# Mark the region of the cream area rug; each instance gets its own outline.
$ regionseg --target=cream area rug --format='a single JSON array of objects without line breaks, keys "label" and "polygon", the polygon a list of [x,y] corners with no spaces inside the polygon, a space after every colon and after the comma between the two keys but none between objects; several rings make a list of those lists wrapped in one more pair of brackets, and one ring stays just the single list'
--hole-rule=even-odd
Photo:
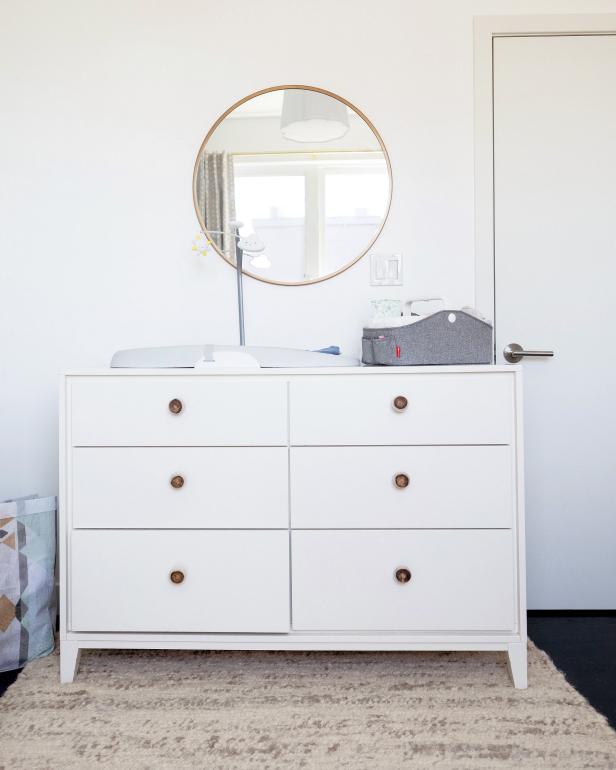
[{"label": "cream area rug", "polygon": [[565,680],[546,655],[530,645],[529,690],[514,690],[508,677],[504,653],[410,653],[158,652],[84,651],[77,680],[71,685],[59,685],[57,654],[30,664],[0,700],[0,768],[24,770],[107,767],[135,770],[154,768],[260,769],[335,768],[382,770],[405,768],[508,768],[557,769],[616,768],[616,733]]}]

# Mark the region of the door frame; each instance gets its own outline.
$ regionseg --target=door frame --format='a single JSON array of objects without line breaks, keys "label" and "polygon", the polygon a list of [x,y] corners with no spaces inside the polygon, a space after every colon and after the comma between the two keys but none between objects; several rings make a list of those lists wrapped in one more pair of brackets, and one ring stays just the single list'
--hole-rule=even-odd
[{"label": "door frame", "polygon": [[496,346],[495,251],[494,206],[495,202],[494,179],[494,99],[493,59],[495,38],[502,37],[552,36],[561,35],[595,35],[616,34],[616,14],[583,14],[474,16],[474,174],[475,214],[475,305],[494,322],[493,342]]}]

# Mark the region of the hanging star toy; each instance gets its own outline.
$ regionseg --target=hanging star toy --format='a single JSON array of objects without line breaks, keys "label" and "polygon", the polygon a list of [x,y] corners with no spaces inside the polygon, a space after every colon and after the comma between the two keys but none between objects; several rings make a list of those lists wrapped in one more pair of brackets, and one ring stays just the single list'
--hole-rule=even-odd
[{"label": "hanging star toy", "polygon": [[202,256],[205,256],[211,246],[211,240],[207,237],[203,231],[200,231],[193,240],[192,245],[192,251],[197,253]]}]

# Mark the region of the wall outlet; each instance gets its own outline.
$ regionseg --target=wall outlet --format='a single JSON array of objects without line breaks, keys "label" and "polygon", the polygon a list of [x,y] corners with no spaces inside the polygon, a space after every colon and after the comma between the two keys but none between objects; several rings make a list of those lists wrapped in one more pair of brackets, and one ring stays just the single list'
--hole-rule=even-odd
[{"label": "wall outlet", "polygon": [[371,253],[370,258],[371,272],[370,285],[377,286],[401,286],[403,283],[402,268],[402,253],[386,254]]}]

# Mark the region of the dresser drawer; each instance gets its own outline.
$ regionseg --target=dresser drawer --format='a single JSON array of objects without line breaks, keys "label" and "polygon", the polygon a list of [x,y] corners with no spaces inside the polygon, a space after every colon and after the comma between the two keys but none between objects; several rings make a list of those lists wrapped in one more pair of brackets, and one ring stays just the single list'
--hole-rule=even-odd
[{"label": "dresser drawer", "polygon": [[[70,627],[72,631],[129,632],[285,632],[289,629],[289,558],[288,531],[255,532],[195,531],[98,531],[76,530],[71,534],[70,591]],[[170,577],[174,572],[184,575],[182,582],[174,583]]]},{"label": "dresser drawer", "polygon": [[280,447],[227,447],[213,448],[191,447],[78,447],[72,451],[72,494],[73,526],[79,528],[160,528],[164,529],[197,528],[288,528],[288,449]]},{"label": "dresser drawer", "polygon": [[291,521],[294,528],[507,528],[512,526],[514,509],[513,460],[511,446],[477,446],[357,447],[292,447],[291,452]]},{"label": "dresser drawer", "polygon": [[[440,530],[434,531],[297,531],[292,534],[293,606],[293,626],[294,630],[439,631],[513,631],[515,626],[513,546],[511,533],[506,530]],[[411,575],[409,583],[397,582],[396,571],[407,568]]]},{"label": "dresser drawer", "polygon": [[[484,374],[444,373],[437,375],[424,374],[309,377],[291,383],[290,397],[291,423],[291,443],[295,445],[434,444],[511,444],[513,433],[513,376],[506,373]],[[407,405],[398,411],[393,405],[399,396],[398,404]]]},{"label": "dresser drawer", "polygon": [[73,446],[196,446],[287,445],[287,431],[286,382],[258,377],[183,377],[162,375],[156,376],[74,378],[70,389],[71,407],[70,434]]}]

